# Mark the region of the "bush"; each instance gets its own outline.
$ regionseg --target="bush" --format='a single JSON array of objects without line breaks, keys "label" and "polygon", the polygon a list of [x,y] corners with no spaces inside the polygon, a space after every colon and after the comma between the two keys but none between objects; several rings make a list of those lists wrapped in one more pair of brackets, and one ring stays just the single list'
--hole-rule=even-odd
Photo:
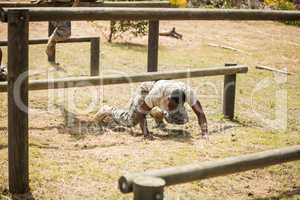
[{"label": "bush", "polygon": [[295,5],[291,2],[287,0],[265,0],[265,4],[273,9],[282,10],[296,10],[296,5]]},{"label": "bush", "polygon": [[[266,5],[273,9],[280,10],[297,10],[297,6],[293,3],[288,0],[264,0]],[[290,25],[299,26],[300,26],[300,21],[284,21],[283,23]]]},{"label": "bush", "polygon": [[[121,21],[111,21],[110,26],[110,31],[108,39],[108,42],[112,42],[113,39],[120,38],[126,32],[132,34],[133,36],[138,37],[146,35],[148,31],[148,21],[135,21],[123,20]],[[171,3],[172,7],[186,7],[188,1],[186,0],[170,0],[170,5]]]},{"label": "bush", "polygon": [[121,21],[111,21],[110,26],[110,31],[108,41],[111,42],[112,42],[113,39],[117,38],[122,37],[122,34],[126,33],[124,32],[128,32],[131,34],[136,37],[146,35],[148,31],[148,22],[146,21],[135,21],[123,20]]}]

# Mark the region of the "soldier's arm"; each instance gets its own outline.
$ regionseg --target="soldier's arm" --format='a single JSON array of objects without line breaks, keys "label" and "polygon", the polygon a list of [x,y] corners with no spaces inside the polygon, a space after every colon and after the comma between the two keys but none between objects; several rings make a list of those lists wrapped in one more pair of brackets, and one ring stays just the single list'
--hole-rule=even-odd
[{"label": "soldier's arm", "polygon": [[198,122],[201,128],[201,130],[203,138],[208,139],[208,133],[207,120],[201,105],[199,101],[197,99],[197,101],[192,107],[192,108],[198,119]]},{"label": "soldier's arm", "polygon": [[139,123],[140,127],[145,138],[149,138],[152,139],[152,135],[149,132],[147,125],[146,115],[151,111],[151,109],[144,101],[139,107],[138,109],[137,116]]}]

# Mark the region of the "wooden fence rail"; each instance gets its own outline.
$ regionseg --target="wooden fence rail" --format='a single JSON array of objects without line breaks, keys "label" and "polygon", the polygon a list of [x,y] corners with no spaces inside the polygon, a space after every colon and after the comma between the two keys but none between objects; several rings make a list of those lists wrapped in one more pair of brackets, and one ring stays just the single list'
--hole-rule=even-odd
[{"label": "wooden fence rail", "polygon": [[[148,172],[127,174],[119,178],[119,187],[120,191],[124,193],[128,193],[134,191],[134,185],[136,180],[138,179],[138,183],[142,182],[140,177],[146,178],[149,177],[159,178],[162,179],[164,184],[159,183],[160,187],[169,186],[177,184],[185,183],[193,181],[205,179],[241,172],[253,169],[261,168],[272,165],[298,160],[300,160],[300,145],[256,153],[236,157],[232,157],[217,161],[213,161],[203,162],[196,164],[150,171]],[[151,196],[151,191],[150,194],[144,194],[144,196]],[[134,198],[137,200],[141,200],[141,198]],[[156,199],[154,198],[146,198],[149,199]],[[140,193],[138,190],[136,192]]]},{"label": "wooden fence rail", "polygon": [[[99,39],[99,37],[72,37],[64,41],[60,41],[56,43],[78,43],[87,42],[91,42],[92,39]],[[36,45],[43,44],[47,44],[48,40],[48,38],[39,38],[37,39],[30,39],[28,42],[29,45]],[[8,41],[0,41],[0,46],[6,46],[8,45]]]},{"label": "wooden fence rail", "polygon": [[[74,37],[67,39],[68,40],[57,42],[60,43],[73,43],[90,42],[90,75],[93,76],[99,76],[100,66],[100,38],[98,37]],[[28,41],[29,46],[30,45],[47,44],[48,40],[49,39],[43,38],[45,39],[33,39]],[[0,46],[6,46],[8,45],[8,41],[0,41]],[[51,61],[55,62],[55,55],[52,59],[51,57]]]},{"label": "wooden fence rail", "polygon": [[[149,8],[101,8],[71,7],[73,8],[65,7],[53,8],[47,7],[49,8],[22,8],[28,10],[29,16],[29,21],[42,21],[71,20],[75,21],[86,20],[154,20],[300,20],[300,11],[289,11],[267,10],[254,10],[232,9],[202,9],[180,8],[155,8],[157,9]],[[7,11],[12,8],[4,8],[1,13],[1,20],[5,22],[7,21]]]},{"label": "wooden fence rail", "polygon": [[[131,83],[147,81],[152,81],[168,79],[178,79],[198,77],[209,76],[226,75],[230,75],[240,73],[247,73],[248,68],[244,66],[234,66],[230,67],[220,67],[201,69],[198,70],[165,72],[155,72],[141,73],[133,75],[123,76],[109,76],[77,77],[65,78],[49,80],[35,80],[29,81],[28,88],[29,86],[29,90],[38,90],[57,89],[62,88],[83,87],[99,85],[107,85],[127,83]],[[0,82],[0,92],[6,92],[8,87],[7,82]]]},{"label": "wooden fence rail", "polygon": [[[120,1],[112,2],[114,1],[110,2],[80,2],[79,7],[149,7],[170,7],[170,5],[169,1]],[[4,7],[8,8],[9,7],[13,8],[38,7],[68,7],[72,6],[72,2],[68,2],[64,3],[58,2],[52,3],[54,2],[48,2],[37,4],[35,4],[27,2],[0,2],[0,7]]]}]

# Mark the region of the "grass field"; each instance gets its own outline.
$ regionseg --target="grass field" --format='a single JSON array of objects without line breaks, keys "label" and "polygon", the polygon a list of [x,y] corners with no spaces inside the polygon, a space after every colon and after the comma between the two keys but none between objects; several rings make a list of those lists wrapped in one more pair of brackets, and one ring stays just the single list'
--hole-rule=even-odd
[{"label": "grass field", "polygon": [[[114,129],[102,128],[92,131],[84,129],[80,131],[66,126],[63,114],[58,107],[67,106],[66,98],[72,98],[75,103],[67,105],[70,110],[79,115],[92,115],[104,104],[126,108],[131,95],[138,84],[124,84],[101,87],[48,91],[38,91],[30,92],[30,131],[29,135],[30,151],[30,185],[33,198],[38,199],[132,199],[132,195],[123,195],[118,191],[117,182],[119,176],[127,172],[141,171],[217,159],[293,145],[300,144],[300,52],[300,28],[273,22],[225,22],[194,21],[190,22],[161,22],[161,30],[169,30],[173,27],[183,35],[183,40],[161,37],[159,52],[159,71],[165,71],[222,66],[226,63],[235,63],[247,65],[250,71],[246,74],[238,75],[236,97],[236,117],[234,122],[225,120],[222,115],[222,99],[223,77],[195,78],[186,81],[194,88],[208,118],[210,137],[208,143],[199,137],[200,131],[193,113],[189,110],[190,122],[182,126],[167,126],[167,132],[152,128],[153,122],[149,118],[150,128],[155,137],[154,141],[144,140],[139,129]],[[231,199],[275,200],[280,199],[300,199],[300,161],[284,164],[177,186],[167,187],[166,200]],[[127,35],[111,44],[105,42],[109,23],[87,22],[75,22],[73,26],[73,35],[101,36],[101,68],[103,74],[132,74],[146,71],[147,37],[133,38]],[[55,77],[84,76],[89,74],[89,44],[58,44],[57,60],[65,71],[55,71],[47,62],[44,45],[30,46],[30,69],[31,79],[38,79]],[[0,199],[11,199],[8,193],[7,126],[7,94],[0,94],[1,103],[0,124]],[[47,33],[47,24],[31,23],[30,30],[30,38],[45,37]],[[266,65],[280,68],[287,68],[292,74],[287,77],[270,72],[255,69],[255,65]],[[3,40],[7,38],[6,27],[1,23],[0,36]],[[215,47],[214,44],[232,47],[239,51]],[[96,97],[96,106],[88,109],[89,104]],[[278,129],[279,125],[285,126],[284,119],[288,120],[285,129]],[[6,48],[2,48],[4,53],[6,58]],[[94,95],[100,91],[100,97]]]}]

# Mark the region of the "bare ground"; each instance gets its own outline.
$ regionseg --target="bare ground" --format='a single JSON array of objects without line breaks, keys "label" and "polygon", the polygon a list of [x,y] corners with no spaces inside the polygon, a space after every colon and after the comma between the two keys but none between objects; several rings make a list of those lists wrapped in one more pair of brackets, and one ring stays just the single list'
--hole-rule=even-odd
[{"label": "bare ground", "polygon": [[[69,105],[69,109],[79,114],[92,116],[102,103],[122,107],[128,106],[128,100],[137,84],[106,86],[102,88],[86,88],[55,91],[30,93],[30,184],[33,198],[39,199],[132,199],[132,195],[122,195],[117,188],[117,178],[127,172],[146,170],[218,159],[292,145],[299,144],[300,115],[300,76],[299,71],[300,33],[299,28],[275,22],[225,22],[194,21],[190,22],[161,22],[161,30],[169,30],[173,27],[185,36],[182,41],[164,37],[160,38],[159,61],[159,70],[164,71],[215,66],[220,66],[226,63],[238,63],[247,65],[250,69],[248,74],[238,76],[236,111],[236,122],[225,121],[222,116],[222,77],[198,78],[188,81],[195,89],[208,117],[211,141],[207,142],[199,138],[199,129],[194,115],[190,111],[190,123],[183,126],[167,126],[168,131],[150,128],[155,135],[155,141],[145,141],[137,129],[109,129],[102,127],[95,130],[68,128],[60,110],[56,105],[66,105],[66,96],[76,99],[74,105]],[[300,161],[261,169],[167,188],[166,199],[254,199],[258,200],[289,199],[300,199]],[[73,35],[93,35],[101,37],[101,66],[104,74],[143,73],[146,69],[147,37],[133,38],[128,35],[112,44],[108,44],[104,38],[108,29],[106,22],[76,22],[73,26]],[[89,44],[65,44],[58,47],[58,60],[67,73],[53,71],[46,60],[43,44],[30,47],[30,74],[41,73],[31,78],[61,77],[87,75],[89,71]],[[8,199],[7,163],[7,94],[1,94],[0,133],[0,199]],[[276,114],[277,105],[287,106],[287,130],[279,131],[270,125],[276,116],[284,117],[284,111]],[[253,69],[257,64],[274,66],[280,69],[284,67],[294,74],[287,78],[264,71]],[[30,38],[45,37],[47,33],[47,24],[31,23],[30,30]],[[102,96],[97,98],[97,105],[90,109],[86,108],[99,89]],[[239,52],[210,46],[210,44],[229,46],[240,50]],[[6,39],[6,27],[2,24],[0,28],[1,39]],[[286,104],[279,101],[287,97]],[[280,96],[285,90],[287,95]]]}]

